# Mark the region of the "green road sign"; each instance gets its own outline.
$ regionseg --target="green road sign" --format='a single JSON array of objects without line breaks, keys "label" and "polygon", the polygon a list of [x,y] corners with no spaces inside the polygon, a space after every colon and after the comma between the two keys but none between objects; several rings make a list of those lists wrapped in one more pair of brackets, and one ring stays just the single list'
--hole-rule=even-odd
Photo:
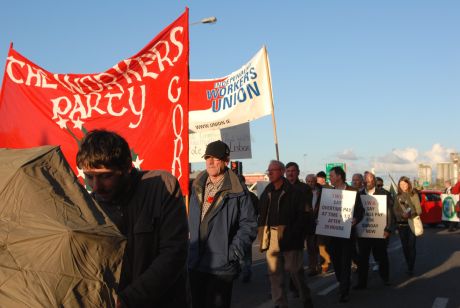
[{"label": "green road sign", "polygon": [[327,178],[326,179],[329,183],[329,176],[330,170],[334,167],[338,166],[341,167],[346,173],[346,164],[344,163],[327,163],[326,166],[326,174]]}]

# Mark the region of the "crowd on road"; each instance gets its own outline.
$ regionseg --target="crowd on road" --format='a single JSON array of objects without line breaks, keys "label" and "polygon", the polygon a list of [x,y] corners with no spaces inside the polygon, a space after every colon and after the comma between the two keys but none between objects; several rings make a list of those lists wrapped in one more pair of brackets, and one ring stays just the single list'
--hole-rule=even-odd
[{"label": "crowd on road", "polygon": [[[197,175],[191,186],[190,200],[187,213],[182,193],[176,178],[164,171],[139,171],[133,167],[129,145],[119,134],[104,130],[95,130],[88,133],[82,141],[77,157],[77,166],[82,169],[93,196],[127,239],[116,303],[116,307],[168,307],[229,308],[231,304],[233,282],[242,272],[243,282],[251,282],[251,246],[256,237],[261,251],[265,252],[272,299],[274,307],[289,307],[285,277],[290,276],[290,289],[297,293],[305,308],[314,306],[303,265],[305,242],[308,256],[308,277],[333,270],[339,285],[339,302],[350,301],[350,289],[362,290],[367,288],[369,261],[371,252],[378,265],[379,274],[384,285],[391,285],[390,268],[387,250],[390,235],[398,230],[409,275],[414,275],[416,256],[416,222],[421,213],[419,199],[408,177],[402,176],[397,183],[397,191],[393,194],[383,188],[383,181],[372,173],[354,174],[349,186],[345,171],[338,166],[329,170],[330,183],[326,183],[326,175],[323,171],[307,175],[304,182],[299,179],[299,165],[293,161],[285,164],[277,160],[270,161],[267,170],[269,183],[259,197],[250,193],[242,177],[228,168],[230,149],[223,141],[215,141],[207,145],[204,157],[206,169]],[[318,216],[326,204],[320,200],[332,191],[337,195],[347,192],[353,193],[350,233],[345,236],[333,236],[317,232]],[[386,206],[386,220],[380,236],[371,238],[358,236],[357,226],[366,215],[362,200],[364,195],[379,195],[384,197]],[[351,286],[352,267],[358,271],[358,284]],[[460,190],[460,181],[450,191]]]}]

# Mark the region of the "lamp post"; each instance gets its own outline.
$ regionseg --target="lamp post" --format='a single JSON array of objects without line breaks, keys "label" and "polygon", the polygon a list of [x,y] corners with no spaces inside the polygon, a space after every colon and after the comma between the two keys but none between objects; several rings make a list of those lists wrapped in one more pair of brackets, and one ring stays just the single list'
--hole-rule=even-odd
[{"label": "lamp post", "polygon": [[205,24],[213,24],[217,22],[217,18],[215,16],[211,16],[209,17],[203,18],[199,21],[191,23],[190,25]]},{"label": "lamp post", "polygon": [[307,155],[308,157],[307,153],[304,153],[303,156],[303,166],[305,175],[304,179],[306,177],[307,173]]}]

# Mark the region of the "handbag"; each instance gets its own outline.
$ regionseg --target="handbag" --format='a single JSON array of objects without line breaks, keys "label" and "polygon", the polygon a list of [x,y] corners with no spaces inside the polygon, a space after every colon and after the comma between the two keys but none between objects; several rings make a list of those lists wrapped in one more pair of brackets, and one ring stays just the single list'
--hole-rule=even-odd
[{"label": "handbag", "polygon": [[271,234],[270,231],[270,227],[266,225],[262,226],[259,226],[258,229],[258,237],[260,242],[260,246],[259,248],[260,252],[264,252],[264,251],[268,250],[268,249],[270,245],[270,238]]},{"label": "handbag", "polygon": [[420,216],[416,216],[416,217],[408,219],[408,223],[411,230],[414,234],[415,236],[419,236],[423,235],[424,230],[423,229],[423,224],[421,220]]}]

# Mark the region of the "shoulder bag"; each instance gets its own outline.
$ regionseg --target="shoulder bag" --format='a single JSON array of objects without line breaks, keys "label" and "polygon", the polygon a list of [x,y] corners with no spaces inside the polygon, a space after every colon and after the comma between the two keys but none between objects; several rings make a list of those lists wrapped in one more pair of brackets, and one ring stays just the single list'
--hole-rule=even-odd
[{"label": "shoulder bag", "polygon": [[423,235],[424,230],[423,228],[423,224],[421,220],[420,216],[416,216],[416,217],[408,219],[408,223],[412,232],[413,232],[415,236],[419,236]]},{"label": "shoulder bag", "polygon": [[[416,216],[412,218],[408,218],[408,223],[411,230],[414,234],[416,236],[421,236],[423,233],[423,224],[419,215]],[[407,208],[406,208],[402,205],[400,200],[398,200],[400,206],[404,213],[405,212]]]}]

